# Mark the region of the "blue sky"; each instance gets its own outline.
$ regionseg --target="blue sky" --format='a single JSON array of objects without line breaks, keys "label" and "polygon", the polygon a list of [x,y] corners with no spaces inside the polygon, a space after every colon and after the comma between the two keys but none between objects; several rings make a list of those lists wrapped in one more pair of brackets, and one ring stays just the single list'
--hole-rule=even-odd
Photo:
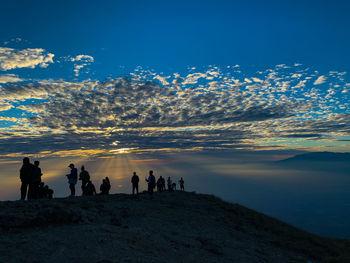
[{"label": "blue sky", "polygon": [[[44,152],[87,149],[97,154],[119,153],[119,148],[127,151],[229,149],[270,150],[274,148],[300,151],[349,151],[349,85],[348,78],[350,37],[348,33],[350,4],[346,1],[93,1],[3,1],[0,13],[0,21],[3,25],[0,30],[0,122],[3,157]],[[100,138],[91,143],[91,138],[97,134]],[[36,144],[40,139],[49,143]],[[25,137],[28,143],[20,143]]]},{"label": "blue sky", "polygon": [[56,57],[78,54],[88,54],[94,57],[96,61],[95,70],[98,77],[102,78],[110,74],[114,75],[118,66],[125,66],[131,69],[137,66],[147,66],[159,71],[182,70],[188,65],[195,66],[243,64],[264,67],[280,64],[301,63],[310,66],[317,66],[319,70],[330,70],[349,71],[349,61],[348,63],[350,38],[348,31],[350,5],[348,1],[104,1],[100,2],[90,1],[3,1],[0,20],[4,26],[1,27],[1,37],[3,41],[19,37],[30,42],[25,47],[40,47],[55,53]]}]

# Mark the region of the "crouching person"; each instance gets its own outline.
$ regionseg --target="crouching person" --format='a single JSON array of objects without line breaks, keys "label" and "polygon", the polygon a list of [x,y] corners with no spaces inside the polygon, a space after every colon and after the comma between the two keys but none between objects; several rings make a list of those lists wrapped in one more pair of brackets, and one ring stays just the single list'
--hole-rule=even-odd
[{"label": "crouching person", "polygon": [[95,187],[92,183],[91,180],[89,180],[86,185],[85,188],[85,195],[89,196],[96,195],[96,191]]},{"label": "crouching person", "polygon": [[106,178],[102,180],[102,183],[100,187],[100,195],[108,195],[111,188],[111,185],[108,177],[106,177]]}]

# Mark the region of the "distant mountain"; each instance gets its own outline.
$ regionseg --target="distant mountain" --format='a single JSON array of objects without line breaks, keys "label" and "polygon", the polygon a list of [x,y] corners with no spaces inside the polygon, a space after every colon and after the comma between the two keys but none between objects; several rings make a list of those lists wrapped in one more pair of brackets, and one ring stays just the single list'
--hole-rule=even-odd
[{"label": "distant mountain", "polygon": [[311,161],[332,162],[350,162],[350,153],[346,153],[328,152],[312,152],[310,153],[300,154],[293,157],[278,161],[280,163],[292,162],[297,161]]}]

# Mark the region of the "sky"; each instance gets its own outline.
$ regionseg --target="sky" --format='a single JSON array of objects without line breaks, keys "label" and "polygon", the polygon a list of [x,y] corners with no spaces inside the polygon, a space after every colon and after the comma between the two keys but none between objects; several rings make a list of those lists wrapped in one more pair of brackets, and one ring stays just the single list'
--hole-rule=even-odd
[{"label": "sky", "polygon": [[[42,160],[47,180],[54,181],[65,173],[70,162],[81,164],[89,163],[99,178],[120,168],[115,184],[126,190],[125,183],[116,182],[136,170],[143,174],[145,169],[158,167],[160,171],[178,176],[192,170],[184,161],[184,155],[193,163],[202,164],[200,160],[210,160],[217,156],[223,157],[209,171],[226,173],[233,159],[242,163],[249,161],[274,161],[302,153],[319,151],[350,152],[350,83],[348,73],[350,69],[349,1],[253,1],[180,1],[78,1],[2,1],[0,11],[0,84],[0,174],[4,186],[0,199],[15,199],[15,192],[8,190],[18,182],[18,168],[24,156]],[[62,190],[61,195],[69,193]]]}]

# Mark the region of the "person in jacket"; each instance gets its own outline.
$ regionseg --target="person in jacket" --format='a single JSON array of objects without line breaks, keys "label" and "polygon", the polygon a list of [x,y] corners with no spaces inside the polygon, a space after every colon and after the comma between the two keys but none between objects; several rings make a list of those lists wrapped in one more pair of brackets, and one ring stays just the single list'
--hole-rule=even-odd
[{"label": "person in jacket", "polygon": [[89,180],[86,185],[85,190],[85,195],[89,196],[96,195],[96,191],[95,187],[91,181]]},{"label": "person in jacket", "polygon": [[157,192],[162,192],[162,176],[160,176],[157,181],[156,184],[157,188]]},{"label": "person in jacket", "polygon": [[148,192],[152,200],[153,198],[153,189],[155,188],[156,184],[156,180],[152,170],[150,170],[149,172],[149,176],[150,177],[146,178],[146,182],[148,183]]},{"label": "person in jacket", "polygon": [[34,171],[32,180],[29,186],[29,191],[30,199],[38,199],[39,197],[39,186],[41,182],[41,178],[42,174],[41,168],[39,167],[40,163],[37,159],[35,162],[34,160]]},{"label": "person in jacket", "polygon": [[164,178],[161,176],[160,175],[161,181],[161,190],[164,191],[166,190],[166,183],[165,178]]},{"label": "person in jacket", "polygon": [[88,171],[86,171],[84,166],[82,166],[81,169],[81,171],[79,175],[79,180],[83,181],[82,182],[81,188],[82,190],[82,195],[85,195],[85,189],[86,185],[90,179],[90,175],[89,175]]},{"label": "person in jacket", "polygon": [[131,179],[132,187],[132,193],[134,196],[135,192],[136,190],[136,194],[138,194],[138,190],[139,178],[136,173],[137,172],[133,172],[133,175]]},{"label": "person in jacket", "polygon": [[51,189],[50,189],[48,185],[45,185],[44,188],[44,198],[51,199],[53,199],[53,195],[54,191]]},{"label": "person in jacket", "polygon": [[179,179],[180,189],[182,191],[184,191],[184,181],[182,177],[181,177],[180,181]]},{"label": "person in jacket", "polygon": [[101,190],[100,194],[103,195],[108,195],[111,188],[111,185],[108,177],[106,177],[106,178],[102,180],[102,183],[100,187],[100,192]]},{"label": "person in jacket", "polygon": [[71,169],[70,174],[67,174],[66,176],[68,179],[69,187],[71,192],[71,196],[75,196],[75,186],[77,182],[77,175],[78,173],[77,168],[75,168],[74,164],[71,163],[68,167]]},{"label": "person in jacket", "polygon": [[21,186],[20,190],[21,194],[21,200],[25,200],[27,195],[27,189],[28,191],[28,199],[32,198],[31,197],[31,193],[29,193],[29,191],[28,187],[33,180],[34,174],[34,165],[30,163],[30,159],[28,157],[24,157],[26,158],[23,158],[23,164],[21,168],[20,169],[20,174]]},{"label": "person in jacket", "polygon": [[168,190],[170,193],[172,190],[172,181],[170,175],[167,180]]}]

